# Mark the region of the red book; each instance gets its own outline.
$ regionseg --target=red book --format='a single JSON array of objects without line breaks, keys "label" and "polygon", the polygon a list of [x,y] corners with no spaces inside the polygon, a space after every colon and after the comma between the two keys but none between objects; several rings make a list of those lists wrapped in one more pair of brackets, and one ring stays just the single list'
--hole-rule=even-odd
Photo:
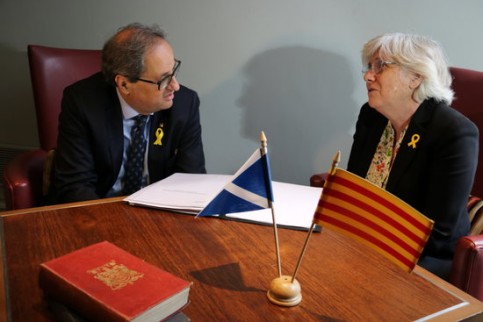
[{"label": "red book", "polygon": [[191,283],[152,265],[108,242],[104,241],[81,249],[41,264],[40,268],[39,283],[45,294],[88,319],[99,321],[159,321],[174,314],[188,304],[188,299]]}]

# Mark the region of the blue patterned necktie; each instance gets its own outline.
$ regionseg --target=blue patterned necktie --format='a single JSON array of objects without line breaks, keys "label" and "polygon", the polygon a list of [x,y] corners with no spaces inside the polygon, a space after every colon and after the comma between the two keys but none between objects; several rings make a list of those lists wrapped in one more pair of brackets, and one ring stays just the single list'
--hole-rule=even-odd
[{"label": "blue patterned necktie", "polygon": [[144,157],[146,149],[146,139],[144,136],[144,131],[146,123],[148,119],[148,115],[139,115],[134,118],[135,123],[131,130],[131,143],[127,151],[127,157],[123,182],[124,182],[123,191],[123,195],[129,195],[137,191],[142,187],[144,163]]}]

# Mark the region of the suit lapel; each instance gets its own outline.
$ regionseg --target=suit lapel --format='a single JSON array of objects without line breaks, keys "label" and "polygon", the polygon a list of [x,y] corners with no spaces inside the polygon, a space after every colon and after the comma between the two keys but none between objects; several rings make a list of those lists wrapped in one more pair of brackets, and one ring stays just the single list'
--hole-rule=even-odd
[{"label": "suit lapel", "polygon": [[166,126],[167,126],[163,111],[154,113],[151,117],[151,120],[149,132],[149,150],[155,149],[156,150],[162,148],[166,143]]},{"label": "suit lapel", "polygon": [[165,160],[164,155],[168,153],[170,144],[169,139],[169,126],[170,128],[168,113],[170,113],[170,109],[154,113],[151,118],[151,122],[149,131],[148,154],[148,167],[151,181],[154,178],[159,178],[165,166],[160,164],[159,160]]},{"label": "suit lapel", "polygon": [[434,104],[431,104],[430,101],[425,101],[420,106],[413,116],[402,142],[399,150],[391,170],[390,176],[387,185],[386,189],[392,191],[397,186],[400,179],[406,172],[406,170],[410,165],[417,154],[421,146],[423,146],[427,133],[426,125],[432,116],[434,108]]},{"label": "suit lapel", "polygon": [[111,104],[106,104],[105,113],[105,125],[107,130],[108,140],[108,145],[111,161],[114,166],[116,176],[119,171],[122,163],[123,157],[124,140],[123,129],[123,120],[122,109],[115,88],[113,87],[109,94],[112,98],[107,101],[110,102],[114,102]]}]

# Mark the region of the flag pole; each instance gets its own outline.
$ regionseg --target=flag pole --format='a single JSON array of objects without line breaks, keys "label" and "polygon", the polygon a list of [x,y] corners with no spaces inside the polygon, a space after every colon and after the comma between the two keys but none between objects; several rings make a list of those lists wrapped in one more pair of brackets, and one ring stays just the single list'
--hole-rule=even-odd
[{"label": "flag pole", "polygon": [[[287,275],[282,275],[281,270],[281,266],[278,237],[276,221],[274,208],[270,199],[268,199],[269,205],[272,211],[272,217],[275,240],[277,257],[278,271],[278,277],[272,280],[267,295],[268,299],[274,304],[288,307],[298,305],[302,299],[300,284],[296,281],[291,280],[291,277]],[[267,152],[267,140],[263,131],[260,133],[260,139],[262,147],[260,150],[263,157]]]},{"label": "flag pole", "polygon": [[[267,198],[268,203],[269,207],[271,210],[273,227],[275,243],[276,255],[277,260],[278,276],[280,277],[282,276],[281,267],[281,262],[279,246],[279,241],[277,229],[276,219],[275,212],[271,198]],[[264,132],[262,131],[261,130],[260,136],[261,146],[260,150],[261,156],[263,156],[267,154],[267,140]]]},{"label": "flag pole", "polygon": [[[310,228],[307,236],[301,253],[299,258],[295,269],[291,280],[292,282],[295,281],[295,278],[302,261],[302,259],[305,253],[306,249],[307,248],[309,239],[316,225],[314,221]],[[340,151],[339,151],[334,155],[333,159],[332,164],[328,177],[332,175],[335,173],[336,169],[337,166],[340,161]],[[325,180],[324,187],[325,187],[327,183],[327,179]]]}]

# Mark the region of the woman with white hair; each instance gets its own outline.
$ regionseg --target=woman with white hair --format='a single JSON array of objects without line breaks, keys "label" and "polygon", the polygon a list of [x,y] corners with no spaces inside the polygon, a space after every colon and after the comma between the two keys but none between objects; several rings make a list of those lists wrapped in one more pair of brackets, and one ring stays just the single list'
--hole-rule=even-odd
[{"label": "woman with white hair", "polygon": [[452,80],[443,50],[438,43],[423,36],[399,33],[391,33],[378,36],[365,43],[362,50],[363,72],[368,94],[368,102],[362,106],[357,122],[347,169],[349,171],[367,179],[397,196],[434,221],[434,228],[418,264],[443,278],[447,278],[457,240],[469,232],[469,220],[466,206],[472,186],[477,165],[479,132],[475,124],[450,106],[453,99]]}]

